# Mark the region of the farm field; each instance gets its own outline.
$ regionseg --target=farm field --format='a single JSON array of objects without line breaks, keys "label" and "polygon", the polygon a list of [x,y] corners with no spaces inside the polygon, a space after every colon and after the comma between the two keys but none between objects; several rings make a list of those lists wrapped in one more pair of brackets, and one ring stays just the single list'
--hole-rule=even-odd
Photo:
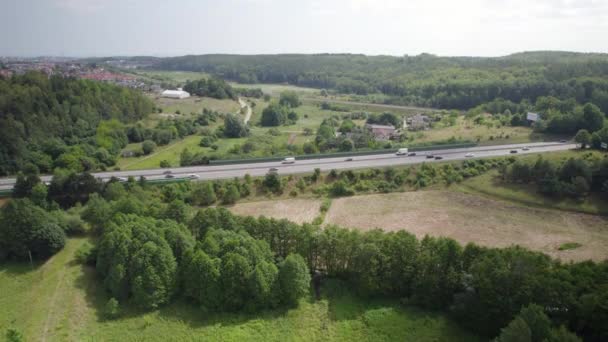
[{"label": "farm field", "polygon": [[280,200],[262,201],[237,203],[229,208],[234,214],[245,216],[264,216],[279,219],[288,219],[299,224],[312,222],[318,216],[322,200],[318,199],[284,199]]},{"label": "farm field", "polygon": [[0,264],[0,331],[4,332],[10,328],[18,330],[26,341],[197,341],[204,340],[227,341],[340,341],[348,340],[375,341],[413,340],[422,341],[482,341],[458,327],[444,315],[403,306],[395,302],[380,299],[364,300],[356,298],[339,282],[330,280],[323,286],[321,299],[316,301],[311,298],[302,299],[298,308],[269,311],[256,314],[239,313],[205,314],[197,307],[185,301],[179,301],[155,311],[143,312],[128,305],[123,305],[120,317],[114,320],[102,319],[101,309],[108,299],[92,268],[78,264],[74,259],[74,253],[86,240],[82,238],[69,239],[65,248],[45,263],[38,265],[32,270],[28,263]]},{"label": "farm field", "polygon": [[[358,196],[335,199],[326,217],[325,223],[367,230],[379,227],[387,231],[404,229],[420,237],[426,235],[451,237],[463,244],[474,242],[481,245],[495,247],[506,247],[515,244],[565,260],[579,261],[588,259],[603,260],[608,257],[608,218],[586,214],[531,207],[453,191],[423,191]],[[582,246],[574,249],[558,250],[565,243],[577,243]]]}]

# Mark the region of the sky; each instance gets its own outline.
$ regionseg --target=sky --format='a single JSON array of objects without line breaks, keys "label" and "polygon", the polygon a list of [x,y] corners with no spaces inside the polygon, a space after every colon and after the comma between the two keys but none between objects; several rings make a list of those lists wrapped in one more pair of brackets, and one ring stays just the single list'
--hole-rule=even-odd
[{"label": "sky", "polygon": [[0,0],[0,56],[67,56],[72,57],[148,55],[159,56],[217,53],[257,54],[292,53],[361,53],[371,55],[413,55],[428,53],[445,56],[500,56],[522,51],[545,50],[559,50],[585,52],[608,52],[608,0]]}]

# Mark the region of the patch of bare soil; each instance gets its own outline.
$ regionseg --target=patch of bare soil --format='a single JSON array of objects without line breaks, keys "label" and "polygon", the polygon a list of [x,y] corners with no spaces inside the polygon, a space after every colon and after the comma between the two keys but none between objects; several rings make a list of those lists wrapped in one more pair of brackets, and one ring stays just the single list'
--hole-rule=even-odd
[{"label": "patch of bare soil", "polygon": [[[540,251],[563,260],[603,260],[608,258],[608,221],[606,217],[547,209],[535,208],[463,193],[446,191],[420,191],[400,193],[348,197],[334,200],[325,220],[326,224],[333,224],[365,230],[380,228],[387,231],[406,230],[421,238],[425,235],[450,237],[464,244],[471,242],[486,246],[505,247],[512,245],[519,245],[533,250]],[[577,242],[583,246],[571,250],[559,251],[559,246],[568,242]]]},{"label": "patch of bare soil", "polygon": [[319,215],[321,203],[321,200],[311,199],[288,199],[286,200],[279,200],[252,202],[239,203],[229,208],[234,214],[248,216],[264,216],[279,219],[286,219],[298,223],[312,222],[315,217]]}]

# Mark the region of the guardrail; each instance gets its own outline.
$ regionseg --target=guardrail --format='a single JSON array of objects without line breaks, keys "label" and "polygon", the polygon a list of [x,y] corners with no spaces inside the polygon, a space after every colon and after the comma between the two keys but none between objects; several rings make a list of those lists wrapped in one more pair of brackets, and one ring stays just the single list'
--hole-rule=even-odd
[{"label": "guardrail", "polygon": [[[313,154],[297,155],[295,156],[296,160],[304,160],[317,159],[358,156],[363,155],[391,154],[397,152],[398,148],[390,148],[392,149],[362,150],[351,152],[340,152],[320,154]],[[282,156],[276,157],[255,158],[241,159],[234,159],[222,160],[218,159],[209,161],[209,165],[229,165],[234,164],[257,163],[279,161],[281,161],[286,157]],[[477,143],[463,143],[459,144],[446,144],[442,145],[416,146],[407,147],[409,150],[415,152],[420,151],[463,148],[474,147],[478,145]]]}]

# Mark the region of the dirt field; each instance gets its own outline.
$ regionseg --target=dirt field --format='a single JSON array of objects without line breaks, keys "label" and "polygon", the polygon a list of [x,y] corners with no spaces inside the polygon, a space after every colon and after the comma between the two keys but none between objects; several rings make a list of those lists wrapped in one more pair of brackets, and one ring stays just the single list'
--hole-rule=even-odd
[{"label": "dirt field", "polygon": [[[588,259],[601,260],[608,258],[608,219],[604,217],[563,211],[533,208],[473,195],[447,191],[421,191],[413,192],[360,196],[344,198],[334,200],[325,220],[325,223],[362,229],[381,228],[388,231],[405,229],[420,237],[427,235],[451,237],[464,244],[470,242],[487,246],[504,247],[517,244],[530,249],[540,251],[563,260],[579,261]],[[559,246],[569,242],[579,243],[583,246],[570,250],[558,251]]]},{"label": "dirt field", "polygon": [[312,222],[315,217],[319,215],[320,211],[321,200],[309,199],[289,199],[287,200],[278,200],[254,202],[243,203],[239,203],[229,208],[229,210],[238,215],[251,216],[264,216],[279,219],[286,219],[298,223]]}]

